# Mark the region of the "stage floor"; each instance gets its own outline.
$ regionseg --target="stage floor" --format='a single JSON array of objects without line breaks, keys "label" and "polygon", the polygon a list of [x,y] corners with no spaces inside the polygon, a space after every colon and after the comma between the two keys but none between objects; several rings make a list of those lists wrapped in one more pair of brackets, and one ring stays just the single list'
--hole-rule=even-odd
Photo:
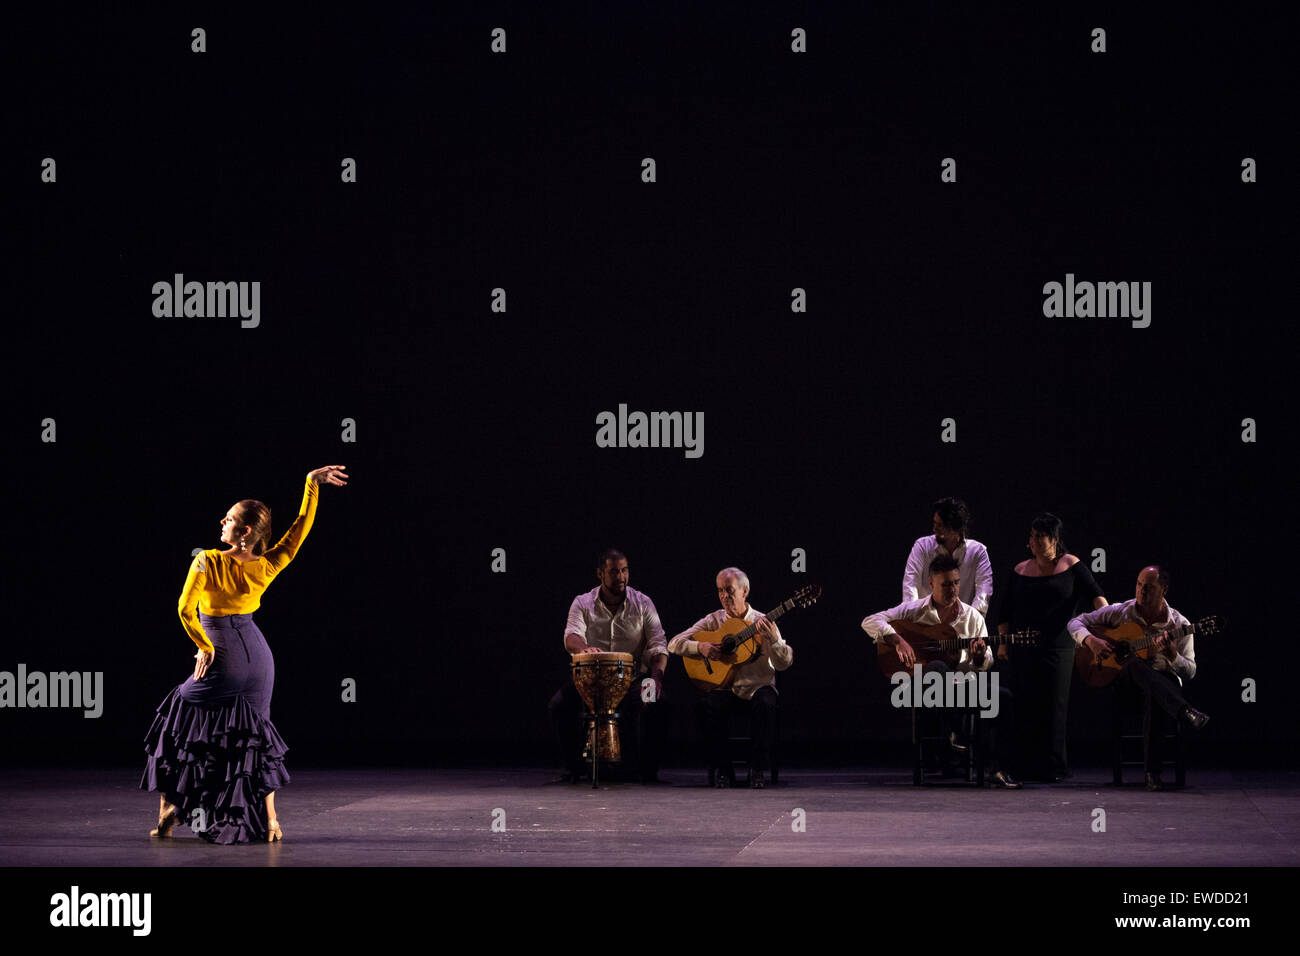
[{"label": "stage floor", "polygon": [[[783,770],[780,785],[760,791],[708,789],[703,770],[666,771],[658,786],[560,784],[550,770],[291,769],[293,783],[276,797],[286,841],[278,845],[212,847],[181,826],[167,842],[147,838],[156,816],[157,795],[136,790],[140,770],[8,769],[0,782],[0,866],[600,866],[692,865],[875,866],[924,865],[1049,866],[1293,866],[1300,861],[1300,774],[1194,771],[1186,791],[1147,793],[1139,784],[1114,789],[1106,769],[1079,769],[1066,785],[1029,785],[1014,793],[947,783],[916,789],[899,769]],[[1095,808],[1105,810],[1105,832],[1094,832]]]}]

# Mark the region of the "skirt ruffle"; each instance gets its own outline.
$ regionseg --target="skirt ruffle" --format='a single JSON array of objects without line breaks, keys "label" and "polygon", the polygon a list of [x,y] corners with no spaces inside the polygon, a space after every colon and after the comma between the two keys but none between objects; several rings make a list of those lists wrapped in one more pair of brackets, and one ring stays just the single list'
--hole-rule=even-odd
[{"label": "skirt ruffle", "polygon": [[258,714],[245,698],[238,696],[210,704],[196,705],[181,696],[182,685],[172,690],[161,704],[145,739],[147,762],[139,789],[162,792],[168,802],[177,805],[178,823],[189,825],[205,840],[218,844],[264,842],[267,835],[265,797],[291,781],[282,761],[288,748],[270,720]]}]

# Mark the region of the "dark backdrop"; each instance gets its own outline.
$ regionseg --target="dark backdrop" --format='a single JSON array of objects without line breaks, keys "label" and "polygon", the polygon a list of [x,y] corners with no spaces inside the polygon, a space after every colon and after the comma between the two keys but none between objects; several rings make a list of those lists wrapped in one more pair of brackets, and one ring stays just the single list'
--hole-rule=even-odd
[{"label": "dark backdrop", "polygon": [[[307,469],[346,463],[351,485],[323,490],[316,527],[257,615],[278,657],[273,717],[300,762],[407,760],[417,764],[548,759],[545,700],[569,676],[560,638],[571,597],[594,586],[594,555],[612,544],[629,554],[632,585],[654,598],[670,636],[714,608],[713,573],[742,565],[764,610],[810,579],[825,585],[824,601],[783,626],[797,660],[779,680],[791,753],[847,762],[897,751],[907,721],[890,709],[860,619],[899,600],[902,563],[941,494],[966,498],[1002,586],[1040,509],[1062,515],[1074,553],[1106,549],[1105,593],[1124,601],[1143,563],[1166,561],[1176,575],[1170,602],[1192,618],[1218,612],[1233,625],[1219,642],[1200,642],[1192,699],[1213,715],[1206,754],[1293,761],[1296,725],[1271,641],[1289,641],[1289,454],[1295,228],[1292,24],[1272,7],[1182,9],[1156,17],[1098,3],[1031,12],[844,4],[574,6],[486,3],[415,12],[318,11],[294,16],[48,10],[12,33],[24,85],[5,158],[18,238],[6,347],[6,628],[0,669],[104,671],[105,714],[3,710],[9,759],[135,761],[154,707],[193,664],[174,606],[194,547],[217,547],[218,521],[234,500],[257,496],[273,508],[277,537],[293,518]],[[151,286],[180,272],[197,281],[261,281],[261,327],[226,319],[154,319]],[[1042,285],[1077,279],[1152,282],[1152,324],[1044,318]],[[635,410],[705,412],[705,451],[596,448],[595,416],[622,403]],[[1071,733],[1082,748],[1106,736],[1102,700],[1075,690]],[[690,690],[672,663],[675,757],[693,759]],[[494,26],[507,29],[508,53],[488,52]],[[43,157],[57,159],[57,184],[38,181]],[[208,53],[190,53],[192,27],[206,28]],[[340,183],[342,157],[357,160],[358,183]],[[808,54],[789,51],[795,26],[808,30]],[[940,183],[942,158],[958,160],[958,182]],[[1258,704],[1240,702],[1243,678],[1258,681]],[[1240,181],[1245,156],[1258,160],[1259,183]],[[792,288],[807,290],[807,314],[790,312]],[[957,419],[957,443],[940,442],[942,418]],[[791,549],[807,550],[807,574],[791,573]],[[1089,52],[1095,26],[1107,29],[1107,53]],[[492,288],[506,289],[508,312],[490,311]],[[658,182],[640,182],[645,156],[656,158]],[[1244,417],[1258,422],[1258,443],[1240,440]],[[495,547],[507,549],[507,573],[490,572]],[[40,441],[42,419],[57,421],[57,443]],[[357,703],[339,700],[346,677],[357,680]],[[340,441],[343,418],[356,420],[356,443]]]}]

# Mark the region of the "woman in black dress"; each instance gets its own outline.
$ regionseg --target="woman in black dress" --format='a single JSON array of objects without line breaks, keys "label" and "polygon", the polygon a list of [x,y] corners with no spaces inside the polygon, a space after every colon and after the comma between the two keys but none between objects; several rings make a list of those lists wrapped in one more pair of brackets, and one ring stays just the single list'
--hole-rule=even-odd
[{"label": "woman in black dress", "polygon": [[1085,564],[1064,549],[1062,520],[1048,512],[1033,518],[1028,545],[1032,557],[1015,566],[999,606],[998,629],[1000,633],[1030,629],[1040,632],[1037,646],[1017,647],[1008,654],[1006,647],[999,648],[999,657],[1009,661],[1017,703],[1017,730],[1023,765],[1019,770],[1025,778],[1056,782],[1069,775],[1066,748],[1066,728],[1075,645],[1066,627],[1070,619],[1082,611],[1098,608],[1108,603]]}]

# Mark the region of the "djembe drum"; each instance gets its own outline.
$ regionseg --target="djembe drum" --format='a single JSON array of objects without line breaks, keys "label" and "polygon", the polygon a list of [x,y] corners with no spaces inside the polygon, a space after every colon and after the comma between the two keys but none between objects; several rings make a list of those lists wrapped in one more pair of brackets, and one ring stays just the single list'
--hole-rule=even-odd
[{"label": "djembe drum", "polygon": [[635,657],[630,653],[612,652],[589,652],[572,654],[572,677],[575,687],[586,706],[588,750],[592,764],[592,777],[593,787],[597,786],[599,764],[602,759],[612,763],[621,763],[621,753],[617,709],[636,677]]}]

